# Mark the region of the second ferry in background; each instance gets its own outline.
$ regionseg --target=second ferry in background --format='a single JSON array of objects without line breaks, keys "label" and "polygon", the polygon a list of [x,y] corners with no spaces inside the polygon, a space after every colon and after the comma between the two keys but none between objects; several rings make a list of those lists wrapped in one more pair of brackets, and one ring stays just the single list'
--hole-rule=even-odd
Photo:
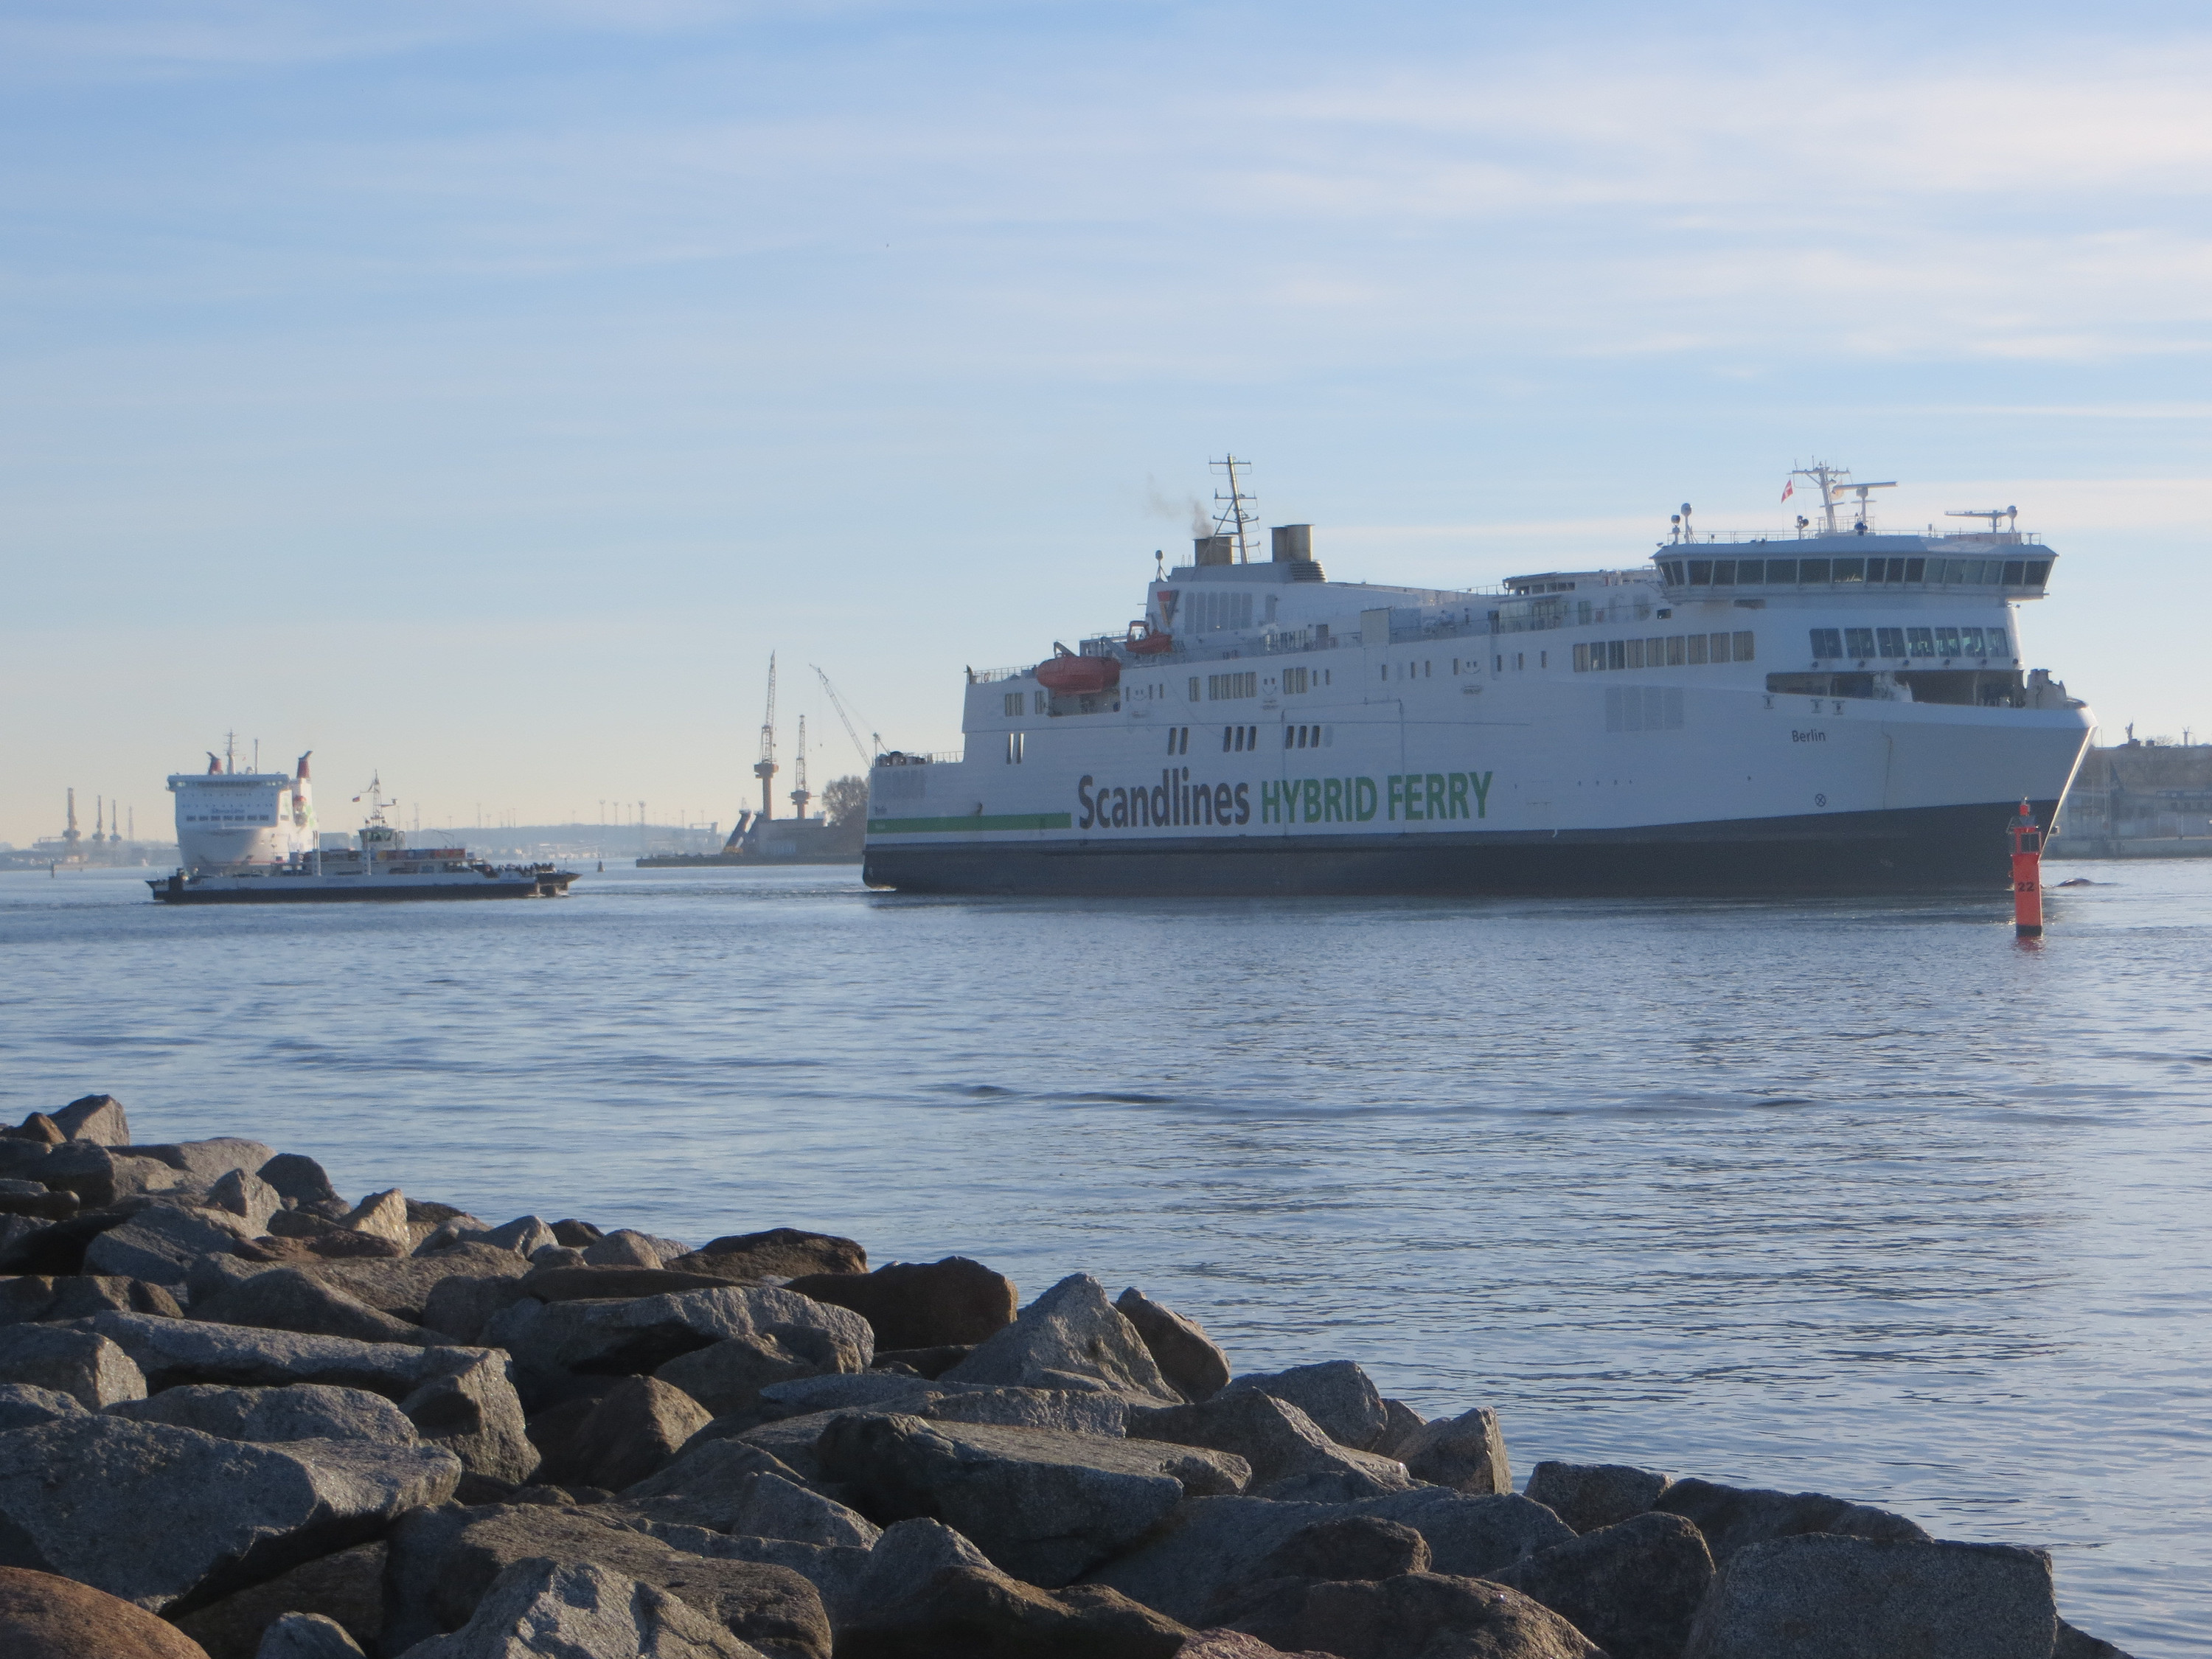
[{"label": "second ferry in background", "polygon": [[175,822],[181,866],[170,876],[148,882],[155,900],[174,905],[563,896],[576,874],[548,865],[498,866],[470,858],[464,847],[409,848],[405,832],[386,822],[380,784],[374,781],[361,798],[369,801],[368,820],[356,835],[319,832],[314,814],[308,755],[301,756],[294,773],[238,772],[234,761],[210,754],[206,773],[170,775],[167,786],[176,796]]},{"label": "second ferry in background", "polygon": [[1246,505],[1231,461],[1226,510],[1192,558],[1149,583],[1141,618],[1030,666],[969,673],[959,757],[881,756],[872,769],[864,875],[872,885],[924,892],[1215,895],[1584,892],[1635,894],[2008,889],[2007,825],[2025,802],[2048,824],[2094,731],[2094,714],[2044,669],[2027,669],[2020,611],[2045,594],[2057,556],[2003,509],[1960,514],[1988,521],[1968,534],[1878,534],[1868,514],[1871,484],[1822,465],[1796,471],[1819,490],[1819,513],[1779,539],[1697,542],[1687,507],[1644,565],[1516,576],[1499,593],[1331,582],[1313,555],[1310,526],[1275,526],[1270,561],[1249,558]]}]

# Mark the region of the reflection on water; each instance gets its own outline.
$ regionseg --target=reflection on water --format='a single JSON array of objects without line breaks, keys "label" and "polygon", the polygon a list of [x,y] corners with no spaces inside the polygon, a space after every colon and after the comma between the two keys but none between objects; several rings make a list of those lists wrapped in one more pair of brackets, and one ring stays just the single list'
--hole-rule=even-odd
[{"label": "reflection on water", "polygon": [[167,912],[123,875],[0,877],[0,1042],[13,1115],[101,1088],[124,1097],[144,1139],[240,1133],[320,1156],[349,1192],[395,1183],[500,1219],[527,1209],[644,1225],[681,1238],[792,1224],[855,1235],[881,1260],[974,1254],[1035,1289],[1077,1267],[1148,1289],[1202,1318],[1243,1368],[1348,1355],[1425,1410],[1495,1404],[1522,1474],[1541,1456],[1626,1459],[1725,1480],[1832,1491],[1906,1511],[1942,1534],[2051,1546],[2069,1616],[2144,1656],[2203,1651],[2212,1565],[2207,1528],[2207,1111],[2212,1029],[2201,1008],[2212,866],[2088,866],[2107,885],[2055,893],[2044,945],[2016,947],[2002,897],[1790,904],[1592,901],[1109,902],[914,900],[863,893],[847,871],[608,872],[562,902]]}]

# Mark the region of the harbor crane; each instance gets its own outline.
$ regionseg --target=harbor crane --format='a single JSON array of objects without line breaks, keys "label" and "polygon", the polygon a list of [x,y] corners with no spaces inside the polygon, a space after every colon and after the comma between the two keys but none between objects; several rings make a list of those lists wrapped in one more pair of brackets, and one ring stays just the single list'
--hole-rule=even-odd
[{"label": "harbor crane", "polygon": [[789,797],[793,805],[797,818],[802,822],[806,819],[808,805],[811,798],[806,784],[806,745],[805,717],[802,713],[798,720],[796,755],[794,763],[794,777],[795,786]]},{"label": "harbor crane", "polygon": [[761,730],[760,757],[752,771],[761,783],[763,806],[760,817],[765,821],[773,817],[772,780],[778,769],[775,758],[775,725],[776,676],[775,656],[772,651],[769,670],[766,709]]},{"label": "harbor crane", "polygon": [[817,664],[813,667],[833,708],[860,757],[864,769],[873,767],[874,755],[881,750],[880,734],[872,730],[870,735],[874,745],[872,750],[862,744],[851,713],[823,670]]}]

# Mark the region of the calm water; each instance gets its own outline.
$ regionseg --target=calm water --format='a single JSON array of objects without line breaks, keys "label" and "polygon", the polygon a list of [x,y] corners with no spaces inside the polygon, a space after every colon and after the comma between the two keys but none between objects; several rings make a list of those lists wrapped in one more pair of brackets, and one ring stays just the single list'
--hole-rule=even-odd
[{"label": "calm water", "polygon": [[1542,1456],[1620,1459],[1730,1480],[1832,1491],[1908,1512],[1941,1534],[2051,1547],[2069,1616],[2142,1656],[2212,1652],[2212,1018],[2205,1012],[2212,864],[2052,866],[2110,884],[2057,894],[2045,945],[2016,945],[2000,899],[1807,904],[1578,902],[963,902],[866,895],[847,871],[608,872],[562,902],[168,912],[127,873],[0,878],[0,1105],[15,1115],[102,1089],[124,1098],[142,1140],[238,1133],[319,1156],[349,1193],[394,1184],[499,1220],[526,1211],[634,1224],[688,1239],[786,1224],[857,1236],[879,1261],[972,1254],[1036,1290],[1073,1269],[1143,1286],[1202,1319],[1243,1369],[1349,1356],[1427,1412],[1494,1404],[1522,1474]]}]

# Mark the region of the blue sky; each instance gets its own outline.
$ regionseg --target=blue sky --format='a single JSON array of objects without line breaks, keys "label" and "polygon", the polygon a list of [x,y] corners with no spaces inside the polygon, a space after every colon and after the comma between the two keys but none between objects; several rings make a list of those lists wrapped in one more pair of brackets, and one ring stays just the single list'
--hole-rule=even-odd
[{"label": "blue sky", "polygon": [[2212,731],[2202,637],[2212,428],[2212,27],[2181,7],[1788,7],[445,3],[0,6],[0,692],[7,700],[0,837],[54,830],[64,785],[131,801],[146,828],[167,820],[160,779],[235,728],[274,757],[314,747],[329,799],[374,769],[430,819],[593,817],[605,798],[728,820],[746,795],[767,653],[782,653],[785,719],[807,710],[817,778],[854,763],[804,666],[820,662],[890,742],[955,745],[961,667],[1019,662],[1132,616],[1155,548],[1179,542],[1213,454],[1249,454],[1263,520],[1308,520],[1333,574],[1462,586],[1555,565],[1637,562],[1686,498],[1709,530],[1777,527],[1783,474],[1815,454],[1901,483],[1886,523],[2014,501],[2063,556],[2053,597],[2027,617],[2028,647],[2118,729]]}]

